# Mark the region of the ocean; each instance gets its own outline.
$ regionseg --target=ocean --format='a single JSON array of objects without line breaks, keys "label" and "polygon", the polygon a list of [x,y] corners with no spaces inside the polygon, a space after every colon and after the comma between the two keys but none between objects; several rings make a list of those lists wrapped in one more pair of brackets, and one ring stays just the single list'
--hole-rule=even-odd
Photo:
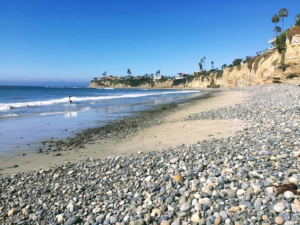
[{"label": "ocean", "polygon": [[[109,121],[113,120],[117,120],[142,110],[150,108],[156,105],[181,101],[201,95],[200,90],[150,89],[115,89],[111,88],[103,89],[94,89],[83,87],[58,87],[0,86],[0,154],[10,154],[15,150],[32,150],[42,143],[41,141],[53,138],[65,138],[74,135],[75,132],[92,127],[103,125]],[[73,102],[69,102],[70,95]]]}]

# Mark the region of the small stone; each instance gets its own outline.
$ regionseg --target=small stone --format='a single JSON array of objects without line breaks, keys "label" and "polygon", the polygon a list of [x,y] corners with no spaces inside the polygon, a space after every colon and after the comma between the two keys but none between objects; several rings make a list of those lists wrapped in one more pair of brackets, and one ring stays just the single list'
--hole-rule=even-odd
[{"label": "small stone", "polygon": [[79,223],[83,220],[79,219],[81,218],[77,216],[73,216],[65,222],[64,225],[72,225],[78,223]]},{"label": "small stone", "polygon": [[240,210],[240,207],[238,206],[233,206],[228,210],[231,212],[236,212]]},{"label": "small stone", "polygon": [[14,214],[15,210],[14,208],[8,211],[8,216],[10,216]]},{"label": "small stone", "polygon": [[166,220],[164,220],[159,224],[164,225],[170,225],[170,223]]},{"label": "small stone", "polygon": [[265,222],[268,218],[268,216],[267,215],[263,215],[262,218]]},{"label": "small stone", "polygon": [[281,202],[280,202],[275,205],[274,206],[274,210],[279,213],[283,211],[285,209],[285,205]]},{"label": "small stone", "polygon": [[190,209],[190,205],[187,203],[183,203],[180,209],[180,210],[184,212],[185,211],[189,210]]},{"label": "small stone", "polygon": [[139,220],[132,221],[128,224],[131,225],[145,225],[146,223],[143,219],[139,219]]},{"label": "small stone", "polygon": [[58,224],[59,223],[63,222],[64,218],[63,214],[58,215],[56,216],[57,220]]},{"label": "small stone", "polygon": [[170,159],[170,163],[174,164],[175,163],[179,160],[177,157],[175,158]]},{"label": "small stone", "polygon": [[284,222],[283,218],[279,217],[276,217],[275,219],[275,223],[278,224],[283,224]]},{"label": "small stone", "polygon": [[222,173],[234,173],[234,171],[232,169],[226,168],[222,170]]},{"label": "small stone", "polygon": [[150,182],[150,181],[152,178],[151,174],[149,177],[148,175],[145,179],[146,182]]},{"label": "small stone", "polygon": [[290,191],[286,191],[285,193],[284,191],[284,197],[286,198],[290,198],[294,197],[294,193]]},{"label": "small stone", "polygon": [[292,210],[296,212],[300,212],[300,205],[298,204],[292,204],[291,207],[292,205]]},{"label": "small stone", "polygon": [[173,178],[173,182],[179,182],[182,178],[182,176],[180,175],[175,175]]},{"label": "small stone", "polygon": [[218,218],[215,218],[214,223],[214,225],[219,225],[221,222],[222,221],[220,217],[216,217]]},{"label": "small stone", "polygon": [[153,217],[157,215],[160,216],[162,213],[160,209],[155,208],[155,209],[152,210],[151,216],[153,216]]},{"label": "small stone", "polygon": [[195,212],[197,213],[193,214],[191,218],[192,222],[197,223],[201,222],[200,221],[199,212]]},{"label": "small stone", "polygon": [[244,195],[245,191],[244,189],[239,189],[236,194],[237,196],[241,196]]},{"label": "small stone", "polygon": [[254,191],[254,193],[260,193],[262,191],[260,186],[258,185],[253,185],[252,187]]}]

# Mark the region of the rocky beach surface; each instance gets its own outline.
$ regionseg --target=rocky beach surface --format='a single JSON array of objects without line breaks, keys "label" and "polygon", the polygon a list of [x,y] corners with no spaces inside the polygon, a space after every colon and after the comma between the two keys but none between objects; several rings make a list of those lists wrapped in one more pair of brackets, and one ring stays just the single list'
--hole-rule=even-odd
[{"label": "rocky beach surface", "polygon": [[248,94],[249,98],[244,102],[228,107],[214,109],[189,116],[185,120],[222,120],[238,119],[249,123],[247,127],[226,138],[202,141],[189,146],[184,145],[164,150],[119,157],[110,157],[104,160],[89,158],[78,163],[69,163],[51,168],[39,170],[28,173],[18,173],[8,177],[0,178],[0,224],[96,224],[128,224],[132,225],[153,224],[171,225],[190,224],[232,224],[236,225],[259,224],[300,224],[300,199],[297,191],[300,178],[299,170],[300,148],[300,86],[275,84],[266,86],[248,87],[237,89]]}]

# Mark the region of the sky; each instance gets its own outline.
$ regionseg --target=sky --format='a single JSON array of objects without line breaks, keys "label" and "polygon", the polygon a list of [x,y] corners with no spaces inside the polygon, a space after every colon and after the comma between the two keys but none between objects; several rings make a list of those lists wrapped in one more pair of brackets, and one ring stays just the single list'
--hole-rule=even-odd
[{"label": "sky", "polygon": [[279,9],[284,7],[289,10],[289,17],[284,19],[284,29],[293,25],[295,16],[300,13],[300,0],[264,0],[240,1],[232,0],[228,1],[180,0],[91,0],[87,1],[77,0],[30,0],[22,1],[0,0],[0,85],[19,84],[32,85],[56,83],[65,84],[80,84],[87,85],[92,78],[102,76],[103,71],[107,71],[107,75],[125,76],[129,67],[133,76],[155,73],[159,69],[162,75],[175,75],[179,72],[191,73],[199,70],[198,63],[202,57],[206,57],[205,69],[210,69],[212,60],[215,68],[220,68],[224,63],[231,64],[234,59],[257,55],[256,51],[261,51],[269,47],[268,40],[273,38],[274,25],[271,21],[271,17],[278,13]]}]

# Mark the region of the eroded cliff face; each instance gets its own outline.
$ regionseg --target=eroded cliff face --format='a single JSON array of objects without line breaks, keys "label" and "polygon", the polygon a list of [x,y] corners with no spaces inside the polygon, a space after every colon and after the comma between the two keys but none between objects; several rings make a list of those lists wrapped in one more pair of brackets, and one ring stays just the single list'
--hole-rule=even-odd
[{"label": "eroded cliff face", "polygon": [[[286,43],[286,50],[279,54],[276,49],[272,52],[267,54],[263,57],[261,56],[257,58],[259,59],[257,62],[247,63],[239,67],[230,68],[226,68],[223,73],[222,82],[222,87],[232,87],[243,86],[260,85],[274,83],[300,83],[300,34],[294,34],[290,38],[287,34]],[[294,27],[290,29],[291,33],[295,33],[299,32],[300,28],[298,27]]]},{"label": "eroded cliff face", "polygon": [[[224,69],[222,77],[218,78],[216,72],[209,73],[209,76],[196,76],[188,79],[174,80],[168,80],[164,82],[156,82],[151,86],[149,83],[138,86],[137,88],[203,88],[220,86],[223,87],[235,87],[244,86],[261,85],[275,83],[300,83],[300,27],[292,27],[286,38],[286,49],[280,55],[276,49],[269,53],[253,58],[253,60],[240,66],[236,66],[232,68],[228,68]],[[127,88],[130,86],[121,84],[111,85],[109,81],[104,82],[105,87]],[[91,82],[89,87],[98,87],[96,84]]]}]

